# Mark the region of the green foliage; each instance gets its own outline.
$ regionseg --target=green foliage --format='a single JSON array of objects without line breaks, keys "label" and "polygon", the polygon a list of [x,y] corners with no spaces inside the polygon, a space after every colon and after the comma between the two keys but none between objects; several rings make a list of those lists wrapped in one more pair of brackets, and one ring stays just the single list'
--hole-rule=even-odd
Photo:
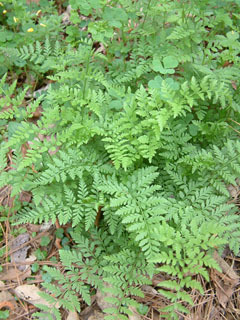
[{"label": "green foliage", "polygon": [[0,55],[0,60],[1,64],[0,71],[1,75],[8,71],[9,68],[11,70],[23,67],[24,64],[18,57],[16,49],[22,46],[32,45],[37,41],[43,41],[47,37],[55,40],[60,38],[60,33],[63,29],[61,25],[61,17],[58,16],[54,2],[50,2],[42,0],[39,1],[40,6],[33,1],[29,1],[22,0],[18,1],[12,0],[5,0],[1,2],[0,11]]},{"label": "green foliage", "polygon": [[[6,4],[7,16],[1,17],[3,22],[1,51],[6,60],[0,87],[0,127],[3,137],[0,141],[0,187],[10,183],[18,208],[20,191],[29,191],[32,195],[32,203],[20,205],[15,223],[39,223],[58,220],[61,226],[71,222],[73,243],[59,251],[64,271],[47,267],[44,271],[44,286],[48,293],[42,294],[52,307],[40,306],[41,311],[48,312],[50,318],[61,319],[59,307],[80,311],[79,296],[89,305],[92,288],[112,293],[107,299],[113,306],[106,311],[106,319],[128,319],[129,307],[142,308],[133,297],[142,296],[141,285],[150,283],[154,274],[164,273],[167,280],[158,284],[160,294],[169,300],[169,306],[161,311],[170,319],[178,319],[179,314],[187,313],[192,301],[189,290],[195,289],[203,293],[201,285],[196,279],[199,274],[209,281],[208,268],[220,269],[213,257],[214,250],[223,250],[227,245],[236,255],[239,251],[239,221],[235,206],[228,203],[229,193],[226,188],[228,184],[236,185],[240,172],[240,147],[237,125],[240,121],[239,76],[239,21],[240,9],[238,1],[228,1],[228,10],[222,1],[161,1],[154,0],[128,1],[70,0],[72,8],[69,26],[62,26],[53,2],[43,2],[41,18],[36,17],[36,6],[21,5],[9,0]],[[12,46],[14,25],[9,22],[12,14],[17,17],[17,12],[22,25],[16,28],[16,48]],[[9,149],[12,153],[11,171],[5,166]],[[34,31],[41,29],[40,23],[47,24],[45,36]],[[49,86],[39,95],[34,90],[45,85],[47,80]],[[27,85],[20,89],[18,84],[24,74]],[[58,229],[55,236],[64,240],[63,229]],[[42,116],[34,120],[34,114],[41,106]],[[39,259],[45,259],[45,251],[38,251]],[[66,38],[60,36],[64,27],[66,32]],[[22,146],[27,146],[26,154],[22,153]],[[47,239],[42,239],[42,245],[47,245]],[[41,319],[42,312],[34,314]],[[33,32],[26,32],[30,28],[35,28]]]},{"label": "green foliage", "polygon": [[7,319],[9,316],[9,311],[7,310],[3,311],[0,311],[0,318],[3,319]]}]

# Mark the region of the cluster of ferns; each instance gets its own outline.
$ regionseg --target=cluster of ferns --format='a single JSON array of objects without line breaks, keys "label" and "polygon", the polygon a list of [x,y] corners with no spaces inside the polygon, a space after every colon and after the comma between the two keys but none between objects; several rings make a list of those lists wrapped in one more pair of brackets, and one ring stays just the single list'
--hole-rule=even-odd
[{"label": "cluster of ferns", "polygon": [[[17,209],[16,223],[39,223],[58,220],[61,226],[71,222],[72,228],[71,235],[74,245],[60,250],[60,257],[65,273],[53,268],[45,268],[55,283],[43,283],[44,287],[53,294],[42,294],[50,303],[59,305],[66,309],[80,311],[79,294],[87,304],[91,303],[90,288],[111,291],[112,296],[106,299],[114,306],[106,310],[106,319],[128,319],[129,306],[138,307],[136,296],[143,297],[141,285],[150,284],[154,274],[163,273],[168,280],[159,283],[158,290],[169,302],[168,306],[161,310],[163,318],[178,319],[178,314],[187,313],[193,302],[190,295],[191,289],[196,289],[203,294],[203,289],[197,279],[197,274],[209,281],[208,268],[220,269],[213,257],[214,250],[222,251],[227,245],[236,255],[239,251],[240,225],[236,206],[228,201],[230,196],[226,186],[230,184],[236,186],[240,171],[240,147],[238,125],[240,118],[239,80],[240,50],[238,26],[233,18],[230,23],[220,5],[216,7],[215,1],[202,1],[194,6],[176,1],[163,1],[162,6],[153,1],[138,1],[131,6],[129,1],[119,1],[123,11],[129,16],[141,2],[145,11],[144,18],[136,16],[138,23],[135,30],[130,30],[125,36],[123,45],[119,39],[124,23],[124,14],[118,21],[116,17],[119,7],[115,3],[109,10],[103,9],[103,18],[96,22],[95,28],[99,28],[98,34],[81,40],[76,47],[64,47],[63,43],[49,39],[11,51],[14,59],[43,74],[52,82],[39,96],[29,96],[28,89],[18,90],[16,81],[9,85],[4,76],[0,84],[0,120],[8,122],[8,139],[1,140],[0,163],[0,186],[11,185]],[[103,27],[108,23],[108,28],[118,28],[111,38],[105,37],[104,52],[96,49],[96,39],[103,37]],[[20,191],[29,191],[32,195],[32,202],[19,205]],[[13,150],[11,170],[5,170],[8,150]],[[61,318],[59,308],[52,308],[49,317]],[[34,114],[40,105],[42,109],[41,117],[33,121]],[[237,2],[232,1],[235,10],[239,9]],[[27,152],[22,154],[22,146],[27,146]],[[41,318],[41,311],[34,316]],[[110,20],[109,11],[115,17]]]}]

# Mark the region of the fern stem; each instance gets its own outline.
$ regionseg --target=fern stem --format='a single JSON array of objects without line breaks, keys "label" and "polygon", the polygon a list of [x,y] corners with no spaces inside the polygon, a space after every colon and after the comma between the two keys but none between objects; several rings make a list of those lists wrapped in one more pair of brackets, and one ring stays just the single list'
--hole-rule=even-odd
[{"label": "fern stem", "polygon": [[144,17],[144,22],[143,20],[142,28],[144,28],[145,22],[148,15],[148,13],[150,6],[152,0],[149,0],[148,3],[146,15]]},{"label": "fern stem", "polygon": [[88,56],[86,68],[86,72],[83,86],[83,99],[85,99],[85,94],[86,88],[88,77],[89,70],[90,60],[90,55],[91,51]]}]

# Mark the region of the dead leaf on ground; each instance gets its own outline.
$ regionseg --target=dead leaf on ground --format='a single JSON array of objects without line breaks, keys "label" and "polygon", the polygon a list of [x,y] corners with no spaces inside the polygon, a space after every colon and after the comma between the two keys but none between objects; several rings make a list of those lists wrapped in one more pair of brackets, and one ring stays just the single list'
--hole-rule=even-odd
[{"label": "dead leaf on ground", "polygon": [[77,312],[76,311],[72,312],[74,311],[70,311],[68,314],[67,319],[65,320],[79,320],[79,316]]},{"label": "dead leaf on ground", "polygon": [[96,301],[96,296],[94,295],[95,296],[91,296],[91,305],[86,307],[81,311],[80,315],[80,319],[83,320],[89,320],[90,316],[92,316],[93,315],[95,311],[100,311],[100,308],[97,306]]},{"label": "dead leaf on ground", "polygon": [[[39,291],[40,292],[42,291],[35,285],[20,285],[14,289],[15,294],[21,299],[22,299],[29,303],[34,305],[39,304],[41,304],[49,307],[53,307],[53,305],[49,303],[39,295]],[[58,308],[60,307],[58,303],[56,303],[55,305],[54,303],[54,307]]]},{"label": "dead leaf on ground", "polygon": [[236,286],[239,282],[239,277],[233,269],[228,265],[226,261],[219,256],[217,252],[214,253],[214,258],[218,263],[222,270],[222,273],[214,269],[211,270],[211,278],[214,283],[216,290],[216,295],[220,304],[221,304],[223,308],[226,308],[226,306],[232,295]]},{"label": "dead leaf on ground", "polygon": [[232,80],[231,83],[234,90],[237,90],[237,86],[236,82]]},{"label": "dead leaf on ground", "polygon": [[16,302],[13,295],[7,291],[1,291],[0,294],[0,303],[7,301],[13,302],[11,303],[15,306],[17,306]]},{"label": "dead leaf on ground", "polygon": [[32,196],[31,192],[23,191],[20,193],[19,200],[22,202],[28,202],[28,204],[31,200]]},{"label": "dead leaf on ground", "polygon": [[43,112],[43,110],[42,106],[38,106],[34,112],[32,114],[34,119],[35,118],[40,118]]},{"label": "dead leaf on ground", "polygon": [[70,23],[70,17],[71,11],[72,9],[70,4],[69,6],[68,4],[67,9],[62,15],[62,21],[64,25],[69,25]]},{"label": "dead leaf on ground", "polygon": [[[110,297],[116,297],[110,292],[100,291],[98,288],[96,295],[96,300],[98,305],[103,312],[104,310],[105,309],[114,307],[114,305],[106,301],[105,302],[105,298]],[[104,283],[104,288],[111,288],[112,286],[110,284],[106,283]]]},{"label": "dead leaf on ground", "polygon": [[239,191],[239,186],[235,186],[231,184],[227,186],[227,188],[229,192],[229,193],[233,199],[237,199],[240,189]]},{"label": "dead leaf on ground", "polygon": [[40,227],[40,232],[46,232],[50,230],[52,228],[53,224],[51,221],[47,221],[49,222],[44,222]]},{"label": "dead leaf on ground", "polygon": [[30,234],[34,232],[38,233],[39,231],[40,233],[40,229],[42,225],[37,225],[28,223],[28,224],[25,225],[27,229]]},{"label": "dead leaf on ground", "polygon": [[[11,262],[21,263],[26,261],[27,253],[30,248],[30,246],[25,245],[27,246],[22,247],[21,246],[29,241],[30,237],[28,233],[23,233],[25,234],[21,234],[12,241],[10,245],[11,250],[15,250],[19,247],[21,247],[19,250],[16,251],[11,254]],[[24,271],[26,268],[25,264],[17,267],[20,271]]]},{"label": "dead leaf on ground", "polygon": [[14,296],[7,291],[4,291],[0,292],[0,310],[5,309],[9,310],[10,312],[8,320],[13,320],[15,317],[13,313],[13,311],[17,309],[18,306],[15,300]]},{"label": "dead leaf on ground", "polygon": [[1,188],[0,189],[0,205],[6,207],[4,206],[12,207],[13,203],[13,199],[15,198],[11,197],[10,196],[12,187],[9,185],[7,185]]},{"label": "dead leaf on ground", "polygon": [[156,290],[151,286],[147,285],[143,285],[142,287],[142,291],[145,293],[153,295],[157,295],[158,294],[157,290]]},{"label": "dead leaf on ground", "polygon": [[92,315],[87,319],[90,320],[104,320],[105,315],[104,314],[100,312],[95,310],[93,315]]},{"label": "dead leaf on ground", "polygon": [[131,306],[129,306],[129,309],[132,313],[133,314],[128,316],[129,320],[141,320],[141,317],[137,311],[135,307]]},{"label": "dead leaf on ground", "polygon": [[[36,99],[37,98],[43,94],[49,89],[50,85],[50,83],[48,83],[48,84],[33,92],[33,93],[29,91],[27,91],[26,98],[32,98],[32,97]],[[33,114],[33,117],[35,117],[39,118],[42,114],[43,109],[41,105],[39,106],[38,106],[36,110]],[[41,15],[41,13],[38,14]]]},{"label": "dead leaf on ground", "polygon": [[5,281],[5,280],[19,282],[17,281],[22,281],[27,278],[31,276],[31,270],[29,266],[28,266],[25,271],[22,272],[15,267],[9,267],[8,270],[5,266],[3,269],[3,270],[0,275],[0,280]]}]

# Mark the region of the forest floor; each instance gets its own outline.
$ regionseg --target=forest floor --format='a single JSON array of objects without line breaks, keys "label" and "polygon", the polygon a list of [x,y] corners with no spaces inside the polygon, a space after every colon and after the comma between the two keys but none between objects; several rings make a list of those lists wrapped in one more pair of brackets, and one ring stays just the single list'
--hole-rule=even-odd
[{"label": "forest floor", "polygon": [[[12,225],[13,217],[17,212],[13,210],[15,198],[11,196],[11,185],[6,185],[0,189],[0,207],[9,214],[0,217],[0,257],[1,261],[0,284],[0,303],[1,319],[18,320],[32,319],[32,314],[38,311],[36,304],[45,304],[44,300],[37,293],[41,289],[41,283],[49,280],[44,266],[53,266],[62,271],[63,268],[59,256],[59,249],[66,245],[71,246],[72,239],[69,235],[70,224],[60,226],[57,220],[56,224],[49,223],[38,225],[32,224]],[[181,320],[235,320],[240,319],[240,256],[235,256],[230,250],[226,249],[221,256],[215,253],[215,258],[221,267],[222,273],[214,269],[209,269],[210,282],[206,282],[199,274],[198,278],[204,289],[204,295],[195,290],[190,293],[195,305],[189,309],[189,315],[180,317]],[[142,315],[136,312],[133,316],[129,316],[129,320],[157,320],[162,318],[159,309],[168,304],[166,299],[157,292],[157,284],[164,279],[161,273],[152,280],[152,286],[144,286],[143,290],[145,294],[144,298],[135,297],[145,308]],[[80,313],[61,310],[63,320],[99,320],[104,318],[102,297],[93,290],[91,298],[93,305],[87,306],[83,301]],[[229,191],[235,204],[240,208],[240,189],[229,185]],[[32,197],[31,193],[22,191],[20,197],[20,201],[30,204]],[[7,156],[6,168],[10,168],[13,160],[11,150]],[[36,122],[41,116],[40,108],[36,113],[34,118]],[[62,8],[59,7],[59,14],[63,14]],[[27,152],[22,145],[22,153]],[[49,83],[46,80],[45,86]]]}]

